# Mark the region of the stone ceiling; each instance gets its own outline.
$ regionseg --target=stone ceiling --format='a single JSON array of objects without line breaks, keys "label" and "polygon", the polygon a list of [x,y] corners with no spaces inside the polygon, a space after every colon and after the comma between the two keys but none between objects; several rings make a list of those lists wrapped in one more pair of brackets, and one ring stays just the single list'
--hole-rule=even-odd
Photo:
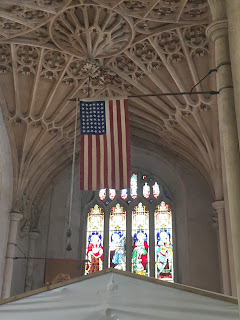
[{"label": "stone ceiling", "polygon": [[[26,219],[31,218],[33,225],[37,223],[41,208],[54,183],[71,165],[72,157],[75,104],[68,100],[75,97],[93,97],[188,91],[213,67],[212,52],[204,31],[210,20],[210,15],[207,0],[147,0],[143,1],[111,0],[72,0],[0,0],[0,99],[12,147],[14,171],[14,207],[22,210]],[[129,98],[130,126],[131,136],[153,143],[159,147],[190,161],[195,167],[212,185],[215,172],[214,134],[212,127],[216,117],[212,108],[216,104],[215,97],[208,95],[177,96]],[[111,72],[115,75],[109,84],[102,81],[101,77],[89,80],[84,68],[86,59],[96,60],[101,67]],[[199,90],[211,90],[215,88],[215,79],[210,77],[195,88]]]}]

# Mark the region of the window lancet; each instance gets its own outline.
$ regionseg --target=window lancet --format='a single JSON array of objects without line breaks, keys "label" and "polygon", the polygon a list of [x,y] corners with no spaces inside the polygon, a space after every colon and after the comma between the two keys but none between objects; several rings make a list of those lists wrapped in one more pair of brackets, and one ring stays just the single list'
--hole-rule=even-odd
[{"label": "window lancet", "polygon": [[168,205],[162,201],[160,205],[158,205],[155,211],[155,268],[155,272],[156,278],[159,278],[163,280],[173,281],[173,257],[172,234],[172,213]]},{"label": "window lancet", "polygon": [[126,270],[126,212],[123,207],[120,206],[120,204],[117,204],[115,208],[114,206],[110,214],[109,229],[110,229],[109,236],[109,266],[116,269],[122,270]]},{"label": "window lancet", "polygon": [[97,205],[95,205],[88,214],[87,229],[87,238],[86,259],[87,261],[85,270],[85,274],[91,273],[102,270],[103,266],[103,242],[102,244],[104,233],[104,214],[101,208]]}]

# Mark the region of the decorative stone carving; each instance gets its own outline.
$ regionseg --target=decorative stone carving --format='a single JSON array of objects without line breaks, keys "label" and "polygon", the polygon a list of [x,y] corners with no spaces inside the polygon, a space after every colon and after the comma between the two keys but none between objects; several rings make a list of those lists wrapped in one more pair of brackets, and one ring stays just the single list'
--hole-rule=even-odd
[{"label": "decorative stone carving", "polygon": [[0,45],[0,73],[6,73],[12,70],[11,63],[11,57],[10,46],[8,45]]},{"label": "decorative stone carving", "polygon": [[208,17],[208,5],[207,0],[189,0],[186,5],[186,6],[183,11],[182,19],[188,20],[197,19],[207,19]]},{"label": "decorative stone carving", "polygon": [[62,69],[63,67],[66,63],[66,56],[65,54],[58,51],[52,50],[47,50],[44,55],[43,62],[43,68],[41,74],[42,77],[52,80],[53,78],[58,79],[59,73]]},{"label": "decorative stone carving", "polygon": [[132,39],[132,29],[127,19],[112,10],[94,5],[81,5],[79,6],[71,7],[57,16],[51,24],[51,30],[52,38],[56,45],[63,50],[69,53],[85,59],[88,58],[101,58],[115,55],[125,49]]},{"label": "decorative stone carving", "polygon": [[38,49],[30,46],[17,46],[16,48],[16,52],[18,67],[17,71],[23,73],[21,74],[30,75],[31,73],[35,74],[36,70],[36,66],[38,61],[39,53]]}]

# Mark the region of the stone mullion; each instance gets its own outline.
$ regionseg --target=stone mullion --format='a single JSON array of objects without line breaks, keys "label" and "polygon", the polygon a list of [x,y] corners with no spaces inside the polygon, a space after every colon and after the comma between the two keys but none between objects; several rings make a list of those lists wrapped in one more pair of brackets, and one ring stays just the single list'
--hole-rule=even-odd
[{"label": "stone mullion", "polygon": [[149,265],[150,273],[150,277],[155,277],[155,256],[154,231],[154,210],[153,206],[149,208],[149,257],[150,267]]},{"label": "stone mullion", "polygon": [[109,226],[110,208],[104,212],[104,229],[103,246],[103,269],[108,268],[109,250]]},{"label": "stone mullion", "polygon": [[126,214],[126,271],[132,271],[132,209],[129,207]]}]

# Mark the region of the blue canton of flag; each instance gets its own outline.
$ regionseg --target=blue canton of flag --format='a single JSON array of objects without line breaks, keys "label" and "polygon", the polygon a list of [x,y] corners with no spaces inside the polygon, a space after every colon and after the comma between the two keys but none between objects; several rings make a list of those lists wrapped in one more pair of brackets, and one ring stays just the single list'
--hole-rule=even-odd
[{"label": "blue canton of flag", "polygon": [[105,101],[96,101],[92,102],[80,101],[80,112],[81,130],[81,134],[86,135],[101,135],[106,133],[106,120],[105,105]]}]

